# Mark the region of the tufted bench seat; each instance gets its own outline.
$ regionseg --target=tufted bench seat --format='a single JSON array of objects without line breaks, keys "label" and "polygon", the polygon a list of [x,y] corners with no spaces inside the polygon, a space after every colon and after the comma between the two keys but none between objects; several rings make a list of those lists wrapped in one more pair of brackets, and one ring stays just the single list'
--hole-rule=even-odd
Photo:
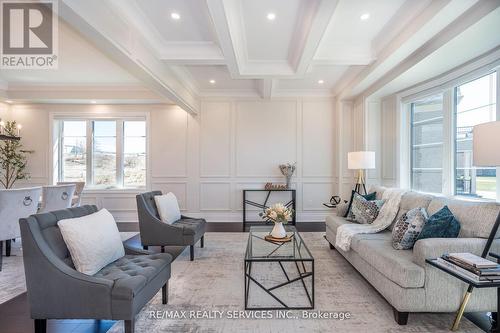
[{"label": "tufted bench seat", "polygon": [[79,207],[33,215],[20,221],[26,281],[31,316],[35,321],[35,333],[46,332],[47,319],[98,319],[125,320],[125,333],[133,333],[136,314],[162,289],[162,303],[167,304],[167,289],[171,271],[172,256],[166,253],[154,254],[142,249],[132,248],[124,242],[125,256],[107,265],[94,275],[86,275],[75,270],[69,251],[63,239],[57,223],[60,220],[88,215],[97,211],[97,207],[88,205]]},{"label": "tufted bench seat", "polygon": [[93,276],[114,282],[111,292],[113,296],[122,299],[131,299],[141,291],[143,287],[156,277],[165,268],[170,276],[170,265],[172,258],[170,254],[164,253],[159,254],[143,255],[139,256],[127,255],[112,263],[106,266]]}]

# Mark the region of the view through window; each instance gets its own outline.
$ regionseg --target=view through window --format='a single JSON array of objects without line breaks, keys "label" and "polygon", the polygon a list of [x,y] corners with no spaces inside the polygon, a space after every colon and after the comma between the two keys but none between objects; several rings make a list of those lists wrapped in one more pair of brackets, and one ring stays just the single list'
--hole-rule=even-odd
[{"label": "view through window", "polygon": [[440,94],[418,100],[411,104],[411,185],[412,189],[418,191],[439,193],[442,191],[443,139],[443,95]]},{"label": "view through window", "polygon": [[[60,120],[59,160],[57,165],[61,167],[58,178],[59,181],[85,181],[89,185],[98,188],[143,187],[146,185],[146,122],[141,120],[115,119],[107,120]],[[91,150],[87,152],[87,146]]]},{"label": "view through window", "polygon": [[455,111],[456,127],[456,149],[455,192],[459,195],[466,195],[482,197],[492,199],[496,199],[497,177],[495,168],[475,168],[472,163],[473,159],[472,145],[473,135],[473,126],[483,123],[497,120],[496,107],[496,72],[471,81],[455,88],[455,103],[456,107]]}]

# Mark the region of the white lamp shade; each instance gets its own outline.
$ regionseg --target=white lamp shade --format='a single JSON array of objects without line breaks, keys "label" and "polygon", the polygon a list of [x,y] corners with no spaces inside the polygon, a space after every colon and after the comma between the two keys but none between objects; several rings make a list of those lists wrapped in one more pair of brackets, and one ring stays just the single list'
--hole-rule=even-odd
[{"label": "white lamp shade", "polygon": [[357,152],[349,152],[348,155],[348,169],[375,169],[375,152],[369,151],[359,151]]},{"label": "white lamp shade", "polygon": [[500,166],[500,121],[496,121],[494,122],[489,122],[474,126],[473,131],[473,165],[477,167],[495,167]]}]

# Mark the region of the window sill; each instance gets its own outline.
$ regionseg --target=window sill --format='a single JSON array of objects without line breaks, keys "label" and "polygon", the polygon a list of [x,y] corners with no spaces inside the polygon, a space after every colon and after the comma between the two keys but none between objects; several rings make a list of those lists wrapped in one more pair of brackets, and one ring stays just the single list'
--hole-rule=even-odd
[{"label": "window sill", "polygon": [[82,194],[84,195],[89,194],[138,194],[147,191],[147,187],[142,187],[140,188],[86,188],[84,189]]}]

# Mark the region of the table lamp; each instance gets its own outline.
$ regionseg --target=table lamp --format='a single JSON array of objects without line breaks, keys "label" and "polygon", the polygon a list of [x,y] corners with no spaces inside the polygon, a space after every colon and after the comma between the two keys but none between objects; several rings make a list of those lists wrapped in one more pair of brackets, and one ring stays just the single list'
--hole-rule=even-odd
[{"label": "table lamp", "polygon": [[364,169],[375,169],[375,152],[369,151],[359,151],[355,152],[348,152],[348,169],[354,170],[358,170],[356,183],[355,188],[355,192],[361,194],[361,186],[363,189],[365,194],[367,194],[364,178]]}]

